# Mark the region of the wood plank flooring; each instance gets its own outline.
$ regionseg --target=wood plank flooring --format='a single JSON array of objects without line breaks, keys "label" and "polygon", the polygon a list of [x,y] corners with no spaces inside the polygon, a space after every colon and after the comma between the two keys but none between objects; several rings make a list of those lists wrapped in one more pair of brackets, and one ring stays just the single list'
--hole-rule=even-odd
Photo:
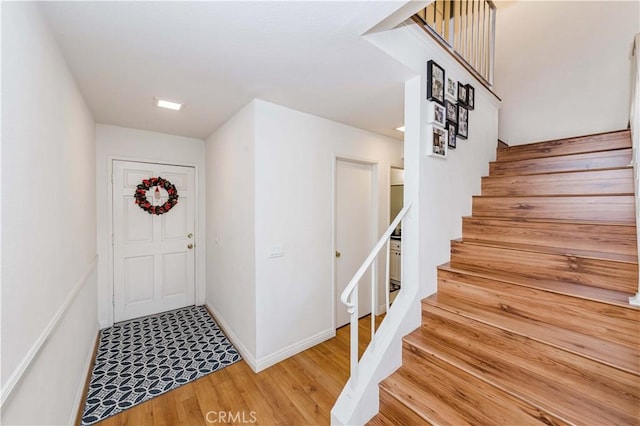
[{"label": "wood plank flooring", "polygon": [[[335,337],[255,374],[244,360],[171,391],[97,423],[101,426],[191,426],[221,424],[294,425],[330,425],[330,411],[349,376],[349,335],[350,329],[348,325],[337,330]],[[370,338],[371,320],[368,315],[359,321],[360,345],[360,355],[364,352]],[[376,328],[382,322],[383,315],[376,317]]]}]

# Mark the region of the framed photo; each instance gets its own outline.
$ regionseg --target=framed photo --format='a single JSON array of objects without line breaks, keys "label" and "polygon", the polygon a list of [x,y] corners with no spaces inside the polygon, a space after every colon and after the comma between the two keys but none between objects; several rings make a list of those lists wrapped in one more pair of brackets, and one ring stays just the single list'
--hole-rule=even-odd
[{"label": "framed photo", "polygon": [[457,136],[463,139],[468,139],[468,126],[469,110],[465,106],[458,104],[458,111],[457,132]]},{"label": "framed photo", "polygon": [[474,110],[475,102],[475,91],[474,87],[468,84],[467,85],[467,106],[469,110]]},{"label": "framed photo", "polygon": [[457,104],[448,100],[445,101],[446,117],[446,121],[449,122],[456,124],[457,122]]},{"label": "framed photo", "polygon": [[457,101],[458,87],[457,88],[458,83],[456,81],[449,77],[447,77],[446,82],[445,94],[445,98],[455,103]]},{"label": "framed photo", "polygon": [[445,107],[437,103],[433,102],[429,102],[428,109],[428,118],[427,122],[431,124],[435,124],[444,127],[446,123],[446,111]]},{"label": "framed photo", "polygon": [[456,149],[457,137],[457,125],[454,123],[448,122],[446,127],[448,135],[448,142],[447,144],[449,149]]},{"label": "framed photo", "polygon": [[458,82],[458,96],[457,96],[459,104],[465,106],[467,105],[468,97],[467,86]]},{"label": "framed photo", "polygon": [[447,154],[447,149],[448,137],[447,130],[443,128],[436,125],[429,125],[427,130],[428,142],[429,142],[427,155],[442,158],[446,158]]},{"label": "framed photo", "polygon": [[427,64],[427,99],[444,105],[444,97],[445,75],[444,69],[431,59]]}]

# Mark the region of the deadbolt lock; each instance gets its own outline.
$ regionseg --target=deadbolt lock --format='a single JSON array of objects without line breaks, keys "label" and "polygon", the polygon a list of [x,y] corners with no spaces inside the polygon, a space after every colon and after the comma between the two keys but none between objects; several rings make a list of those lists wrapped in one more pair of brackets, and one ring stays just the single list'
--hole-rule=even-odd
[{"label": "deadbolt lock", "polygon": [[193,234],[192,233],[188,233],[187,236],[187,238],[191,239],[192,237],[193,239]]},{"label": "deadbolt lock", "polygon": [[336,258],[339,258],[341,256],[341,252],[337,251],[335,253]]}]

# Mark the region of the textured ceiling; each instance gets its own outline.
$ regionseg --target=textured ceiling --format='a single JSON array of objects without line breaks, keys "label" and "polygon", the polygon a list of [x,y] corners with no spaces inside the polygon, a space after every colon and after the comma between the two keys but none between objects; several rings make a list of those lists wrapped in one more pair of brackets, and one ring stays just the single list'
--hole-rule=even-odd
[{"label": "textured ceiling", "polygon": [[[259,98],[353,126],[398,138],[403,136],[393,129],[403,123],[403,86],[410,74],[404,67],[365,40],[360,35],[408,2],[351,2],[47,2],[40,4],[97,122],[200,138],[205,138],[253,98]],[[153,107],[153,99],[157,96],[185,103],[184,111],[178,113]]]}]

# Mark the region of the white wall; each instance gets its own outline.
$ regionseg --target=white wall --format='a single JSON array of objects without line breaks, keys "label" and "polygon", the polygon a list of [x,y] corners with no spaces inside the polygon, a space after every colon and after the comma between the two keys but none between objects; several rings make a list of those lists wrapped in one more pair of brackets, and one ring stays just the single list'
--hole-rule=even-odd
[{"label": "white wall", "polygon": [[69,422],[76,412],[80,390],[83,386],[98,327],[95,301],[96,285],[95,261],[96,251],[95,158],[95,127],[93,119],[36,3],[2,3],[2,229],[2,398],[2,424],[63,424]]},{"label": "white wall", "polygon": [[110,265],[113,265],[111,239],[112,225],[109,201],[111,194],[111,181],[112,163],[114,159],[152,162],[192,166],[196,166],[196,183],[198,196],[196,200],[197,228],[195,233],[196,253],[196,304],[203,304],[205,295],[205,193],[204,140],[101,124],[96,124],[96,185],[93,190],[97,199],[98,251],[100,258],[98,268],[98,312],[101,328],[113,325],[113,277]]},{"label": "white wall", "polygon": [[207,211],[206,215],[207,225],[207,290],[206,301],[229,336],[247,362],[255,369],[256,349],[256,302],[254,250],[255,244],[254,216],[260,213],[255,210],[254,150],[255,144],[255,103],[251,102],[237,113],[206,140]]},{"label": "white wall", "polygon": [[[334,222],[334,166],[336,157],[359,159],[375,163],[377,170],[378,186],[377,236],[381,235],[389,225],[389,208],[390,166],[402,166],[402,142],[263,101],[256,100],[255,186],[255,243],[258,369],[264,368],[334,335]],[[272,246],[283,246],[285,253],[284,257],[268,258]]]},{"label": "white wall", "polygon": [[499,137],[510,145],[623,129],[627,127],[629,114],[631,79],[631,48],[634,35],[640,31],[640,5],[637,1],[553,2],[517,1],[499,5],[497,15],[494,89],[503,100],[500,116]]},{"label": "white wall", "polygon": [[[489,161],[494,160],[497,145],[499,101],[489,92],[414,23],[393,30],[367,35],[369,41],[401,62],[417,76],[407,82],[405,88],[405,126],[404,205],[413,205],[403,224],[402,255],[403,280],[402,289],[391,308],[390,314],[376,335],[376,351],[366,351],[360,370],[360,386],[353,392],[343,391],[332,411],[332,424],[365,424],[378,410],[378,383],[401,365],[401,338],[420,324],[420,301],[437,291],[437,267],[450,260],[450,239],[460,238],[462,217],[471,214],[472,196],[480,194],[481,177],[488,174]],[[428,60],[434,60],[445,69],[446,75],[464,83],[471,83],[475,89],[475,109],[469,113],[469,136],[467,140],[458,140],[456,150],[450,150],[447,159],[426,156],[429,149],[427,134],[426,66]]]},{"label": "white wall", "polygon": [[[206,140],[207,183],[207,302],[242,354],[254,370],[261,370],[334,335],[334,282],[333,211],[334,165],[336,156],[370,160],[378,166],[379,234],[386,229],[389,219],[389,178],[391,165],[402,166],[402,144],[395,140],[256,99],[246,106]],[[267,258],[274,245],[284,246],[285,256],[276,258]]]}]

